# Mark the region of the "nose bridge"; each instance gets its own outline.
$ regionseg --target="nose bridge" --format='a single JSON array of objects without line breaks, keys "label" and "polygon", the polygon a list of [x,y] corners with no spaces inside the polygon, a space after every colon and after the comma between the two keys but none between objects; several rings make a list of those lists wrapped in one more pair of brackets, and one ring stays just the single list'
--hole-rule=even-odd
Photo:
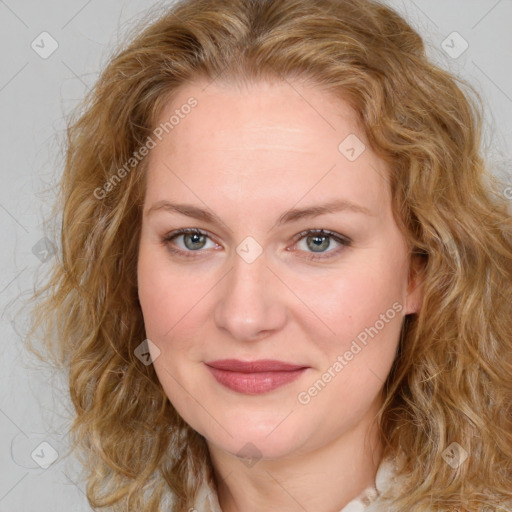
[{"label": "nose bridge", "polygon": [[280,292],[277,279],[273,272],[267,267],[267,260],[263,251],[255,258],[254,247],[245,247],[242,242],[237,249],[237,253],[233,255],[232,268],[225,280],[217,302],[215,306],[215,321],[218,327],[228,330],[233,337],[242,340],[250,340],[259,337],[262,331],[270,331],[278,329],[282,326],[285,320],[285,308],[280,298]]}]

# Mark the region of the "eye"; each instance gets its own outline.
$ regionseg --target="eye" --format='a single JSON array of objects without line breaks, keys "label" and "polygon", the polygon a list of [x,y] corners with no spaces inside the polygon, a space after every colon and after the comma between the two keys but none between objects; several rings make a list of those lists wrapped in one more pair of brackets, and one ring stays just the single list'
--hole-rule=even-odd
[{"label": "eye", "polygon": [[[295,246],[300,246],[300,243],[305,242],[300,250],[302,252],[309,252],[310,254],[304,258],[311,260],[318,260],[333,257],[345,248],[351,246],[352,240],[344,235],[321,229],[313,229],[304,231],[295,236]],[[171,253],[190,258],[199,257],[203,249],[214,248],[219,246],[213,242],[208,234],[196,228],[183,228],[170,233],[163,238],[162,242]],[[332,249],[333,241],[338,244],[338,248]],[[207,247],[208,239],[214,246]],[[176,240],[181,240],[181,243],[177,243]]]},{"label": "eye", "polygon": [[[162,239],[162,243],[167,246],[169,251],[178,255],[188,257],[196,257],[192,252],[199,252],[206,247],[208,248],[206,243],[209,238],[209,235],[197,229],[189,228],[183,228],[168,234]],[[178,248],[173,247],[173,243],[181,238],[181,244],[177,244]]]},{"label": "eye", "polygon": [[[346,247],[350,247],[352,242],[350,238],[333,232],[321,229],[315,229],[313,230],[307,230],[302,232],[297,235],[296,240],[298,240],[297,246],[304,242],[302,251],[309,252],[311,254],[305,257],[311,260],[328,258],[336,256]],[[333,239],[337,245],[338,243],[338,248],[327,250],[333,246]]]}]

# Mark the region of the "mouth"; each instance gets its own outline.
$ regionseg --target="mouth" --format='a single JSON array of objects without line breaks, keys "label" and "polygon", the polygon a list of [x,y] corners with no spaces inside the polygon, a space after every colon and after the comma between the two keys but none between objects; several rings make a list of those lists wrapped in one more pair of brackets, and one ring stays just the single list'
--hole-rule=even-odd
[{"label": "mouth", "polygon": [[299,378],[309,367],[275,360],[242,361],[233,359],[224,359],[205,363],[214,378],[222,385],[236,392],[252,395],[269,392],[293,381]]}]

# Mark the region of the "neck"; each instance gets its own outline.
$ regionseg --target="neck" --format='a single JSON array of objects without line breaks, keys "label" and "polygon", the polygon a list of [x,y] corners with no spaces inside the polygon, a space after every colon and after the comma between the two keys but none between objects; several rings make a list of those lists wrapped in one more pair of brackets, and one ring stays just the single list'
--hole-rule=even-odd
[{"label": "neck", "polygon": [[344,506],[361,494],[367,488],[375,485],[375,478],[382,454],[382,447],[375,419],[380,403],[375,403],[362,420],[355,426],[329,442],[314,446],[309,450],[285,458],[275,459],[262,458],[250,468],[242,463],[239,458],[215,446],[208,443],[213,466],[218,495],[219,503],[223,512],[259,512],[263,510],[278,510],[282,512],[300,512],[316,510],[332,512],[340,512]]}]

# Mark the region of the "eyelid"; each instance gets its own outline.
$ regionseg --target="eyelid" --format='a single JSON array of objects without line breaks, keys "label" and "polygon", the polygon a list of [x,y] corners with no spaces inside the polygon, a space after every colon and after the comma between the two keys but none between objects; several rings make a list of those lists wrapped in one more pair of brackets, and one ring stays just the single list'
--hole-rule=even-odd
[{"label": "eyelid", "polygon": [[303,238],[308,235],[313,235],[317,234],[318,235],[329,236],[330,238],[337,239],[348,244],[353,241],[348,237],[339,233],[331,231],[326,229],[320,228],[316,229],[312,228],[313,229],[307,229],[302,231],[294,236],[294,242],[300,241]]}]

